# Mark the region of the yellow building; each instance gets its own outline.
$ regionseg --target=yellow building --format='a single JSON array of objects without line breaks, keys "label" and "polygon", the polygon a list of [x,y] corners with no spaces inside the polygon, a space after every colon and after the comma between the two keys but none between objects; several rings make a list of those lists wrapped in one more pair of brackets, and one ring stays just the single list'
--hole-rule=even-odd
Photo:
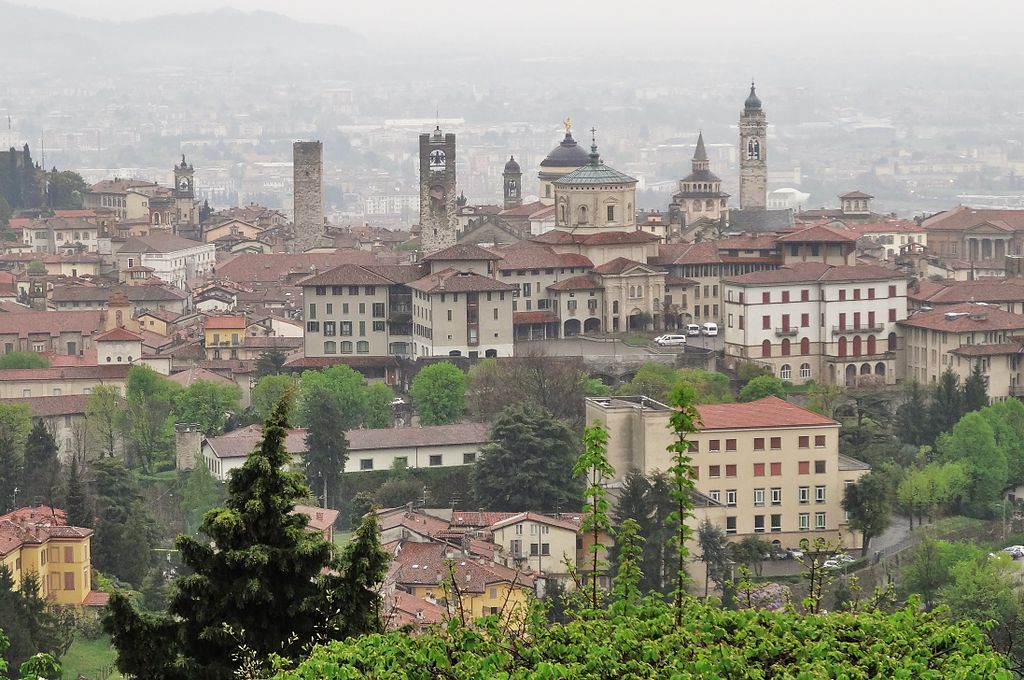
[{"label": "yellow building", "polygon": [[207,350],[207,357],[215,359],[239,359],[238,353],[243,344],[247,324],[245,316],[212,316],[207,318],[204,327],[204,345]]},{"label": "yellow building", "polygon": [[35,572],[39,578],[39,594],[56,605],[84,605],[91,591],[90,543],[94,531],[84,528],[67,526],[65,511],[44,506],[21,508],[0,517],[0,563],[10,568],[16,588],[28,574]]},{"label": "yellow building", "polygon": [[449,616],[460,616],[460,608],[456,603],[461,601],[461,612],[469,620],[493,614],[512,617],[525,614],[534,586],[534,579],[519,571],[479,557],[469,557],[453,546],[438,542],[420,542],[402,541],[394,544],[389,580],[397,589],[447,608]]}]

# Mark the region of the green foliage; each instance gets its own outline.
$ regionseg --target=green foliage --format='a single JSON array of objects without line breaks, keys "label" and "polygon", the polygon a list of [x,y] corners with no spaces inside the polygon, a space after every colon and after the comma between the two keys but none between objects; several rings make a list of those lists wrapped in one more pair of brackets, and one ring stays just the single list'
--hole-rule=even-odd
[{"label": "green foliage", "polygon": [[973,367],[970,375],[963,384],[963,409],[965,413],[979,410],[989,405],[988,392],[988,379],[982,370],[981,363],[977,362]]},{"label": "green foliage", "polygon": [[187,474],[187,479],[182,490],[180,507],[184,520],[185,533],[189,535],[198,534],[204,515],[222,502],[222,486],[214,477],[206,465],[201,463]]},{"label": "green foliage", "polygon": [[985,551],[973,544],[964,542],[937,541],[930,534],[926,534],[914,551],[912,559],[902,572],[901,590],[908,594],[920,594],[926,609],[931,610],[937,605],[939,590],[953,581],[953,567],[961,562],[977,563],[985,558]]},{"label": "green foliage", "polygon": [[678,383],[670,395],[670,406],[674,407],[668,423],[675,436],[675,441],[667,447],[672,463],[668,471],[669,479],[669,494],[674,506],[667,521],[676,530],[669,542],[676,555],[674,600],[673,608],[676,626],[681,626],[683,615],[683,603],[686,596],[686,585],[688,578],[685,567],[689,552],[686,544],[691,532],[686,520],[691,516],[692,504],[690,497],[695,488],[694,477],[696,473],[689,454],[689,436],[698,430],[701,424],[700,415],[694,404],[694,393],[692,388],[684,383]]},{"label": "green foliage", "polygon": [[[55,655],[65,651],[59,626],[61,620],[47,608],[46,600],[39,595],[38,590],[40,586],[38,576],[33,572],[21,573],[21,588],[15,588],[10,567],[0,563],[0,620],[3,626],[0,630],[0,673],[7,667],[19,667],[38,654]],[[4,628],[10,634],[9,638],[3,635]]]},{"label": "green foliage", "polygon": [[693,388],[695,401],[699,404],[707,404],[730,403],[734,401],[730,385],[729,377],[723,373],[695,368],[683,368],[676,371],[676,381],[682,381],[687,383]]},{"label": "green foliage", "polygon": [[982,408],[979,412],[991,426],[998,446],[1006,453],[1008,469],[1008,481],[1012,484],[1024,482],[1024,406],[1019,399],[1007,399]]},{"label": "green foliage", "polygon": [[852,530],[861,532],[863,537],[862,546],[862,554],[867,554],[871,539],[880,535],[891,523],[891,510],[894,493],[887,478],[883,475],[871,472],[845,487],[842,503],[843,507],[849,514],[849,525]]},{"label": "green foliage", "polygon": [[0,356],[0,370],[13,369],[24,369],[47,368],[50,366],[49,360],[43,355],[33,352],[21,351],[23,352],[10,352]]},{"label": "green foliage", "polygon": [[847,400],[847,392],[845,388],[839,385],[829,385],[821,383],[811,383],[807,391],[807,409],[835,420],[837,412]]},{"label": "green foliage", "polygon": [[338,572],[327,577],[326,581],[327,597],[327,609],[337,637],[344,638],[370,633],[383,632],[385,620],[379,586],[387,572],[390,556],[380,545],[380,530],[376,513],[370,512],[365,516],[341,554]]},{"label": "green foliage", "polygon": [[238,411],[240,406],[241,390],[237,385],[217,383],[203,380],[198,380],[187,388],[173,394],[173,417],[176,422],[199,424],[201,430],[207,437],[222,434],[229,415]]},{"label": "green foliage", "polygon": [[[608,548],[601,541],[601,535],[611,535],[611,521],[605,486],[615,473],[607,458],[608,433],[599,422],[584,429],[582,451],[573,467],[573,476],[583,478],[586,485],[583,495],[585,500],[583,511],[584,515],[580,530],[584,533],[590,533],[592,538],[590,548],[591,558],[586,597],[589,610],[596,612],[600,606],[599,581],[600,574],[607,565],[600,558],[600,554]],[[636,575],[632,573],[624,578],[633,580],[635,585]],[[635,553],[631,553],[627,558],[635,560]]]},{"label": "green foliage", "polygon": [[394,426],[394,408],[391,403],[395,398],[394,392],[385,383],[372,383],[366,388],[367,396],[367,410],[364,424],[368,428],[389,428]]},{"label": "green foliage", "polygon": [[40,260],[34,260],[28,263],[27,270],[29,274],[37,274],[41,275],[46,273],[46,268],[44,263]]},{"label": "green foliage", "polygon": [[93,519],[90,500],[87,490],[80,477],[80,463],[73,458],[68,465],[68,477],[64,505],[67,521],[70,526],[85,527],[92,527]]},{"label": "green foliage", "polygon": [[16,490],[21,482],[24,459],[24,449],[28,434],[32,426],[31,413],[27,404],[0,404],[0,512],[8,512],[14,508],[16,501]]},{"label": "green foliage", "polygon": [[613,603],[611,607],[611,613],[632,616],[638,609],[638,604],[643,592],[639,587],[642,577],[639,565],[642,552],[643,539],[639,534],[639,526],[635,519],[626,519],[619,528],[615,535],[619,558],[613,585]]},{"label": "green foliage", "polygon": [[711,582],[723,595],[723,602],[728,602],[730,593],[732,560],[730,545],[723,529],[705,519],[698,525],[698,545],[701,552],[699,558],[705,565],[705,573],[704,596],[709,597]]},{"label": "green foliage", "polygon": [[54,508],[57,504],[57,497],[61,483],[61,467],[58,458],[58,448],[53,436],[42,419],[36,419],[28,436],[24,449],[24,461],[23,476],[19,497],[23,499],[23,504],[27,505],[43,503]]},{"label": "green foliage", "polygon": [[266,351],[260,354],[255,364],[254,369],[256,376],[260,378],[267,376],[280,374],[287,357],[281,350],[275,348]]},{"label": "green foliage", "polygon": [[946,460],[966,462],[970,479],[969,499],[965,506],[967,514],[979,517],[992,516],[1000,501],[1002,491],[1005,487],[1008,479],[1008,464],[1006,452],[997,445],[992,427],[980,412],[972,412],[963,416],[941,444],[941,451]]},{"label": "green foliage", "polygon": [[[345,426],[349,418],[344,409],[343,402],[329,386],[321,383],[314,383],[304,390],[303,408],[306,424],[306,452],[303,458],[306,481],[327,507],[335,507],[337,500],[337,485],[348,458],[348,443]],[[359,392],[363,393],[362,385],[358,385]]]},{"label": "green foliage", "polygon": [[442,362],[422,368],[413,380],[410,392],[422,425],[441,425],[455,422],[463,416],[466,410],[466,374],[449,362]]},{"label": "green foliage", "polygon": [[931,442],[931,434],[926,417],[927,409],[927,390],[916,381],[910,381],[905,390],[905,399],[896,410],[896,422],[898,430],[903,441],[914,446],[921,446]]},{"label": "green foliage", "polygon": [[734,561],[754,570],[754,575],[761,577],[763,566],[763,561],[770,552],[771,545],[756,535],[751,534],[743,537],[740,541],[731,544],[731,551]]},{"label": "green foliage", "polygon": [[54,167],[46,176],[48,199],[48,206],[53,210],[68,209],[82,209],[84,195],[89,190],[89,186],[78,173],[71,171],[58,171]]},{"label": "green foliage", "polygon": [[[637,535],[642,544],[638,565],[641,575],[638,587],[641,592],[666,593],[673,577],[673,562],[668,544],[673,532],[667,520],[673,509],[673,502],[669,495],[669,480],[662,472],[646,477],[635,471],[627,474],[623,480],[616,507],[613,514],[616,531],[620,530],[625,521],[631,519],[637,523]],[[613,568],[617,570],[621,562],[619,541],[615,541],[610,552],[610,558]]]},{"label": "green foliage", "polygon": [[588,378],[584,380],[583,389],[583,393],[585,397],[605,397],[613,395],[613,391],[610,387],[606,385],[598,378]]},{"label": "green foliage", "polygon": [[298,388],[299,380],[291,374],[268,374],[261,377],[253,388],[251,395],[251,404],[261,423],[269,417],[277,403],[281,401],[282,397],[287,393]]},{"label": "green foliage", "polygon": [[95,534],[92,541],[92,562],[97,569],[139,586],[152,563],[152,548],[155,544],[157,536],[156,525],[141,497],[136,474],[115,459],[103,458],[92,463],[95,481],[96,497],[96,515]]},{"label": "green foliage", "polygon": [[[603,384],[587,377],[580,357],[549,356],[537,351],[529,351],[515,358],[485,359],[471,368],[468,374],[466,391],[470,417],[481,422],[492,422],[510,405],[530,403],[546,410],[555,417],[564,421],[576,432],[581,431],[584,424],[584,397],[611,393]],[[597,391],[591,395],[588,390]]]},{"label": "green foliage", "polygon": [[311,418],[318,413],[324,401],[331,401],[330,409],[338,416],[337,427],[342,432],[358,427],[363,421],[366,413],[367,399],[363,376],[346,365],[335,365],[320,371],[304,371],[300,379],[300,392],[301,400],[297,410],[297,415],[301,424],[308,427]]},{"label": "green foliage", "polygon": [[741,389],[739,395],[740,401],[746,402],[753,401],[769,396],[775,396],[782,399],[786,397],[784,384],[780,379],[772,375],[761,375],[753,378]]},{"label": "green foliage", "polygon": [[731,611],[691,600],[686,603],[684,624],[678,626],[669,608],[657,602],[644,603],[636,616],[578,618],[566,624],[549,625],[542,617],[533,617],[522,634],[506,631],[496,622],[475,627],[451,626],[412,638],[401,631],[320,646],[297,668],[278,674],[279,680],[320,680],[327,678],[394,680],[433,680],[437,678],[706,678],[783,677],[813,680],[838,677],[860,680],[875,678],[987,678],[1010,680],[1007,660],[990,649],[983,633],[974,625],[950,623],[939,615],[920,613],[912,604],[892,614],[835,612],[823,617],[749,609]]},{"label": "green foliage", "polygon": [[736,367],[736,374],[738,379],[742,382],[746,383],[756,377],[769,374],[768,369],[761,365],[754,362],[745,361],[740,363]]},{"label": "green foliage", "polygon": [[146,365],[136,364],[129,369],[126,385],[126,404],[121,422],[124,435],[126,459],[131,467],[141,466],[146,473],[150,472],[154,462],[173,458],[174,444],[174,418],[173,414],[175,397],[180,390],[179,386],[162,376]]},{"label": "green foliage", "polygon": [[927,410],[927,418],[929,425],[929,436],[928,441],[934,441],[940,434],[950,431],[964,413],[964,402],[959,377],[953,372],[951,368],[947,368],[940,376],[932,391],[932,397]]},{"label": "green foliage", "polygon": [[98,384],[86,398],[86,439],[89,450],[97,452],[99,457],[114,457],[121,448],[122,402],[120,393],[116,387]]},{"label": "green foliage", "polygon": [[[124,593],[113,594],[104,624],[118,652],[118,670],[136,677],[228,679],[234,676],[237,654],[254,660],[260,675],[271,656],[295,659],[312,640],[330,640],[379,630],[379,623],[367,620],[375,598],[368,592],[386,565],[376,544],[376,526],[364,525],[364,541],[358,540],[340,563],[320,533],[308,530],[308,515],[292,513],[295,502],[310,495],[301,474],[285,470],[290,458],[284,444],[288,429],[287,398],[280,403],[264,427],[262,444],[230,478],[226,504],[205,514],[201,529],[208,539],[179,536],[176,543],[183,560],[192,573],[178,580],[167,612],[158,616],[137,613]],[[323,576],[326,569],[338,570],[337,576]]]},{"label": "green foliage", "polygon": [[953,462],[944,464],[932,463],[922,468],[913,468],[907,471],[896,490],[896,500],[900,508],[913,519],[916,515],[920,526],[924,516],[930,517],[939,510],[951,512],[959,509],[969,493],[971,482],[967,465],[963,462]]},{"label": "green foliage", "polygon": [[531,403],[510,407],[496,420],[491,430],[492,442],[483,447],[472,470],[473,487],[478,503],[493,511],[567,511],[579,507],[579,485],[572,477],[573,462],[579,449],[577,441],[567,426]]},{"label": "green foliage", "polygon": [[628,395],[642,395],[660,402],[665,402],[673,386],[676,382],[676,371],[669,365],[661,363],[650,362],[643,365],[638,369],[633,379],[628,383],[620,387],[619,394]]}]

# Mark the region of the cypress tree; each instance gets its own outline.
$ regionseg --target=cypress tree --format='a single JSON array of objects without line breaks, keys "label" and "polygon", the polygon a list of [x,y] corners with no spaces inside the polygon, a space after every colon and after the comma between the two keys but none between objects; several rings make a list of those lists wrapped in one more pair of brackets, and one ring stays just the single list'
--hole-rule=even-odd
[{"label": "cypress tree", "polygon": [[68,524],[72,526],[91,528],[94,520],[88,508],[88,501],[85,490],[79,475],[79,466],[77,460],[73,459],[69,465],[67,489],[64,506]]},{"label": "cypress tree", "polygon": [[55,492],[58,485],[60,467],[56,442],[42,419],[36,419],[25,443],[22,487],[23,491],[19,494],[26,504],[44,503],[52,506],[55,501]]},{"label": "cypress tree", "polygon": [[980,410],[989,404],[988,394],[988,380],[981,368],[980,363],[976,363],[973,368],[971,374],[965,381],[963,387],[963,409],[965,413]]}]

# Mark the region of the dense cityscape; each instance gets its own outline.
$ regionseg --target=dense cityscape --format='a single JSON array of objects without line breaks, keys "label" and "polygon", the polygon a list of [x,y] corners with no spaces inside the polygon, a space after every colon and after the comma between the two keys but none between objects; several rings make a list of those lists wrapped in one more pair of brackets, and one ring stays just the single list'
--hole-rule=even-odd
[{"label": "dense cityscape", "polygon": [[567,78],[587,57],[490,50],[473,34],[449,54],[436,44],[409,52],[396,19],[393,51],[370,35],[332,23],[239,9],[108,19],[93,17],[0,1],[12,31],[0,87],[0,678],[114,678],[823,677],[1019,677],[1024,671],[1024,404],[1024,101],[1004,62],[950,66],[949,55],[909,53],[887,71],[888,47],[854,64],[840,46],[816,68],[767,46],[761,64],[744,62],[746,46],[711,54],[706,35],[692,40],[699,77],[657,50],[628,59],[597,47],[610,18],[588,18],[593,71]]}]

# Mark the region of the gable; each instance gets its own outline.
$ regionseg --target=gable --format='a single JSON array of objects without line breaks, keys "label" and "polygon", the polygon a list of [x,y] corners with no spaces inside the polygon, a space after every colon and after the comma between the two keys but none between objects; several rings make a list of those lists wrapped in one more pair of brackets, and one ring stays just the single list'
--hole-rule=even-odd
[{"label": "gable", "polygon": [[525,237],[521,230],[517,229],[510,224],[494,216],[484,216],[476,220],[473,220],[467,228],[460,233],[457,239],[458,244],[502,243],[507,244],[513,244],[522,241]]}]

